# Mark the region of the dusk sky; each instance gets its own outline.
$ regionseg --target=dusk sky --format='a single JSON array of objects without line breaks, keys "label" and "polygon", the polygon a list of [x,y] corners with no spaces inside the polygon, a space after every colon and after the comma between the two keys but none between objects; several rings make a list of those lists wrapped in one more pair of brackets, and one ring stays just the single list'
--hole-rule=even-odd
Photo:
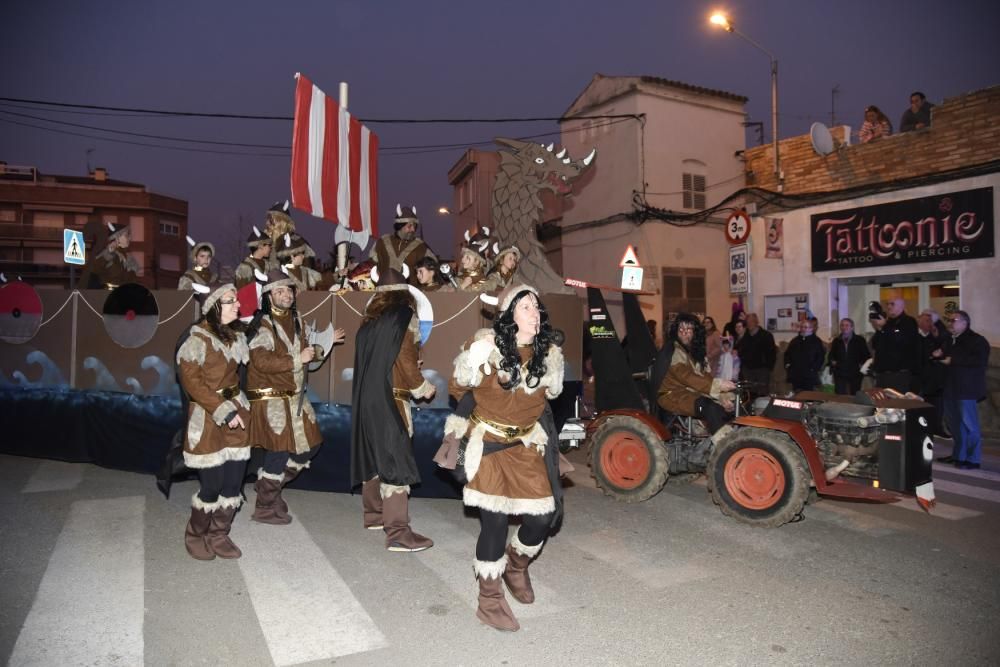
[{"label": "dusk sky", "polygon": [[[881,106],[897,128],[911,91],[920,89],[934,102],[1000,82],[1000,4],[996,0],[825,2],[786,0],[669,1],[449,2],[442,0],[336,0],[305,2],[65,2],[3,2],[0,96],[106,106],[199,112],[292,116],[295,72],[301,71],[334,97],[340,80],[350,83],[350,110],[361,119],[559,117],[596,72],[608,75],[652,75],[745,95],[750,120],[763,121],[770,141],[769,60],[746,42],[709,25],[706,17],[717,7],[728,11],[737,28],[774,53],[779,62],[781,137],[804,134],[813,121],[830,122],[831,89],[838,84],[837,120],[859,128],[866,104]],[[151,190],[189,201],[192,236],[216,242],[221,260],[236,260],[238,219],[260,224],[265,210],[276,200],[289,198],[289,157],[279,149],[240,148],[135,137],[49,123],[37,118],[124,131],[193,139],[290,146],[292,122],[155,116],[62,110],[0,101],[0,160],[58,174],[85,175],[87,165],[107,167],[112,178],[142,183]],[[495,136],[526,136],[559,131],[555,122],[507,124],[369,124],[380,137],[380,229],[389,232],[395,202],[416,203],[431,247],[451,258],[451,220],[435,213],[439,205],[452,205],[446,170],[462,155],[462,148],[390,150],[399,147],[488,142]],[[333,225],[295,212],[300,229],[323,258],[332,241]],[[110,142],[117,140],[255,155],[194,152]]]}]

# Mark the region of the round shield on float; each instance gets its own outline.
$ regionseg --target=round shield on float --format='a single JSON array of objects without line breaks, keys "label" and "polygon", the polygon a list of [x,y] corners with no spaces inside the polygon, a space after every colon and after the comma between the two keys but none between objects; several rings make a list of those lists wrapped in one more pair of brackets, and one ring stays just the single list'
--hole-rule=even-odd
[{"label": "round shield on float", "polygon": [[103,320],[105,328],[111,338],[123,348],[137,348],[148,342],[156,332],[159,318],[159,310],[153,294],[146,288],[138,284],[131,283],[117,287],[108,295],[103,308]]},{"label": "round shield on float", "polygon": [[411,284],[407,286],[416,303],[416,308],[419,325],[420,339],[420,344],[425,345],[432,331],[434,318],[433,308],[427,296],[420,290]]},{"label": "round shield on float", "polygon": [[0,339],[6,342],[16,344],[27,342],[33,338],[41,324],[43,317],[43,309],[41,300],[36,291],[29,284],[19,281],[14,281],[0,285]]}]

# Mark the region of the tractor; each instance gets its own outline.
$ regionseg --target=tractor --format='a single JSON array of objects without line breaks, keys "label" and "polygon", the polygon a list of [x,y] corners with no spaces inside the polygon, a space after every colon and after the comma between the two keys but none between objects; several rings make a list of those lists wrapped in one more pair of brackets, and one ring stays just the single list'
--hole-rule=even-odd
[{"label": "tractor", "polygon": [[865,502],[892,503],[911,493],[926,510],[935,503],[931,473],[933,442],[928,425],[931,406],[919,399],[878,391],[850,397],[817,392],[800,392],[790,397],[762,396],[746,405],[752,414],[739,414],[713,437],[709,437],[699,421],[689,417],[660,414],[655,398],[659,383],[668,368],[670,350],[656,352],[634,293],[623,292],[626,328],[625,346],[618,339],[599,288],[588,287],[589,320],[586,329],[594,374],[597,415],[586,427],[586,445],[593,477],[604,493],[622,502],[635,503],[654,497],[670,479],[685,481],[704,473],[711,497],[725,515],[752,526],[775,527],[802,519],[804,506],[818,496]]}]

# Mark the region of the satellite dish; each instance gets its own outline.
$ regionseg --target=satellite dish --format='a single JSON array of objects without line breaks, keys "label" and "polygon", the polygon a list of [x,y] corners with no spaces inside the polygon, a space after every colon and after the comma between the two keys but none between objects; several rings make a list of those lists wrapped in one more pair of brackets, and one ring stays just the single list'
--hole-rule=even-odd
[{"label": "satellite dish", "polygon": [[835,145],[834,140],[828,128],[823,124],[819,122],[815,122],[811,125],[810,132],[811,143],[815,152],[821,156],[825,156],[831,153],[835,150]]}]

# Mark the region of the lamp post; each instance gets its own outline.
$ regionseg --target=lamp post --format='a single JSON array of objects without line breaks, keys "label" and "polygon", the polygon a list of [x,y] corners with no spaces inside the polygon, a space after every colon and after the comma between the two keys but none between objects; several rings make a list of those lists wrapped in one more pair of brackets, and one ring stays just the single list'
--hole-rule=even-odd
[{"label": "lamp post", "polygon": [[778,94],[777,81],[778,63],[774,55],[765,49],[759,44],[746,35],[736,30],[724,13],[720,12],[714,12],[709,19],[711,24],[718,26],[726,31],[742,38],[767,55],[770,60],[771,84],[772,140],[774,156],[774,172],[780,189],[782,179],[781,175],[778,142]]}]

